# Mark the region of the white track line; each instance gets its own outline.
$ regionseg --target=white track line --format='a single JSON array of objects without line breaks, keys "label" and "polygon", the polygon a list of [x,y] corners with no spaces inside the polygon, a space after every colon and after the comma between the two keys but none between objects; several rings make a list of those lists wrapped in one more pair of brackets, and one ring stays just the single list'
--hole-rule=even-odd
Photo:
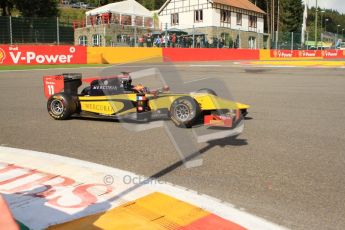
[{"label": "white track line", "polygon": [[217,64],[219,65],[213,64],[215,65],[209,64],[203,64],[205,65],[201,64],[192,64],[188,66],[193,67],[219,67],[223,66],[221,65]]},{"label": "white track line", "polygon": [[188,81],[183,82],[186,84],[190,83],[204,80],[208,79],[212,79],[212,77],[206,77],[204,78],[196,79]]}]

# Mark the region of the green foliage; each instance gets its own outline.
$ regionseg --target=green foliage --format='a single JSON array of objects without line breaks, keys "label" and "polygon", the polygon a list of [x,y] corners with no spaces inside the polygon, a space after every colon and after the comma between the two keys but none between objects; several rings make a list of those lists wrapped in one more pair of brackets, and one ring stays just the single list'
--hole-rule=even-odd
[{"label": "green foliage", "polygon": [[[265,31],[269,33],[269,25],[274,24],[274,30],[277,30],[278,18],[278,10],[280,15],[279,18],[279,30],[287,32],[297,32],[301,31],[301,27],[303,19],[302,17],[304,9],[303,0],[251,0],[251,2],[255,4],[267,13],[266,17],[264,17],[265,23]],[[274,11],[275,20],[274,23],[271,19],[271,16]],[[278,1],[279,3],[279,11],[278,8]],[[272,8],[274,3],[274,9]]]},{"label": "green foliage", "polygon": [[[156,10],[160,8],[165,2],[165,0],[137,0],[137,2],[138,2],[148,9],[151,10]],[[110,3],[122,1],[120,0],[85,0],[82,2],[85,2],[93,6],[99,6],[99,4],[101,5],[105,5]]]},{"label": "green foliage", "polygon": [[150,0],[143,0],[141,1],[137,1],[140,3],[145,7],[150,10],[154,10],[155,5],[154,1]]},{"label": "green foliage", "polygon": [[[17,14],[27,17],[50,17],[59,16],[64,19],[67,18],[71,20],[84,18],[85,10],[81,9],[74,9],[65,7],[58,9],[58,4],[59,0],[0,0],[0,15],[5,16]],[[265,31],[270,33],[269,26],[273,23],[270,18],[273,11],[272,6],[273,1],[275,4],[275,31],[277,27],[278,7],[278,1],[280,2],[280,9],[279,30],[285,32],[300,32],[303,20],[302,17],[304,8],[302,0],[254,0],[249,0],[268,13],[264,18],[265,20]],[[340,34],[345,27],[345,15],[341,14],[334,10],[325,9],[323,14],[319,8],[318,27],[318,37],[320,37],[321,29],[321,23],[324,31],[336,33],[338,28]],[[166,0],[136,0],[150,10],[155,10],[160,9]],[[308,20],[307,24],[309,35],[311,39],[314,37],[315,19],[315,8],[310,8],[308,14]],[[84,2],[92,6],[96,7],[110,3],[121,1],[119,0],[81,0]],[[326,23],[326,18],[329,21]],[[321,15],[322,13],[322,22],[321,19]],[[80,0],[74,0],[75,2]],[[342,25],[338,27],[337,25]]]},{"label": "green foliage", "polygon": [[85,18],[85,14],[86,10],[84,9],[79,9],[71,8],[63,7],[65,8],[60,8],[59,14],[60,20],[61,21],[67,22],[71,22],[73,20],[81,20]]},{"label": "green foliage", "polygon": [[0,0],[1,16],[7,16],[11,15],[11,12],[14,7],[14,1],[12,0]]},{"label": "green foliage", "polygon": [[[321,30],[321,26],[323,27],[322,31],[325,32],[325,31],[333,33],[337,33],[337,29],[340,35],[340,32],[341,34],[343,28],[345,28],[345,14],[341,14],[337,11],[328,9],[320,9],[319,7],[318,12],[318,36],[320,36]],[[307,25],[309,33],[313,33],[314,33],[315,29],[315,17],[316,9],[313,7],[309,9],[308,14],[308,18]],[[311,37],[314,38],[314,35],[312,34]],[[340,25],[339,27],[337,26]]]},{"label": "green foliage", "polygon": [[58,16],[58,10],[57,6],[58,4],[57,0],[14,0],[15,2],[16,8],[21,12],[22,16],[27,17],[51,17]]},{"label": "green foliage", "polygon": [[[293,32],[297,33],[301,32],[301,28],[303,21],[303,16],[304,6],[302,0],[280,0],[280,17],[279,30],[282,32]],[[320,39],[321,33],[326,31],[328,32],[337,33],[337,28],[340,35],[344,31],[341,29],[345,29],[345,14],[342,14],[335,10],[327,9],[322,9],[318,8],[318,39]],[[278,8],[277,6],[278,0],[249,0],[268,13],[265,18],[265,31],[270,33],[269,26],[272,22],[271,20],[272,6],[272,2],[275,1],[275,13],[276,23],[278,15]],[[313,7],[308,10],[307,30],[308,30],[309,39],[314,39],[315,27],[315,7]],[[326,23],[326,18],[328,20]],[[323,13],[320,11],[324,11]],[[339,27],[336,25],[340,25]],[[275,28],[276,31],[276,25]]]},{"label": "green foliage", "polygon": [[288,32],[300,32],[301,30],[301,26],[303,22],[303,15],[304,9],[303,5],[302,0],[281,0],[280,5],[280,27],[281,31]]}]

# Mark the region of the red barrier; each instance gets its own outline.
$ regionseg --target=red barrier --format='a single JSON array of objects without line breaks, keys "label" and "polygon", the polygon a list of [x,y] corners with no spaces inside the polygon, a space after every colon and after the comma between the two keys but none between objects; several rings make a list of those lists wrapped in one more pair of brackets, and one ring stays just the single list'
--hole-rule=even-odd
[{"label": "red barrier", "polygon": [[345,51],[341,50],[271,50],[269,55],[273,58],[307,58],[307,57],[311,58],[315,57],[316,58],[323,58],[327,59],[332,58],[344,58],[345,56]]},{"label": "red barrier", "polygon": [[164,61],[168,62],[197,61],[214,61],[235,60],[259,60],[260,54],[259,50],[235,49],[227,49],[205,48],[163,48],[163,55]]},{"label": "red barrier", "polygon": [[0,48],[0,64],[7,65],[26,65],[49,64],[87,64],[87,52],[86,47],[80,46],[28,46],[24,45],[14,46],[2,45]]}]

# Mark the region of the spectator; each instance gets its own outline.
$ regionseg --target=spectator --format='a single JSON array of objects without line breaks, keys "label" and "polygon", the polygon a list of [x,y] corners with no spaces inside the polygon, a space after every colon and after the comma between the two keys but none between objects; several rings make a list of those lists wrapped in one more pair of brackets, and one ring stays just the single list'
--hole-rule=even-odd
[{"label": "spectator", "polygon": [[160,47],[161,45],[161,40],[160,36],[157,36],[157,37],[154,43],[156,47]]},{"label": "spectator", "polygon": [[188,42],[188,47],[190,48],[194,45],[194,41],[192,37],[189,37]]},{"label": "spectator", "polygon": [[213,40],[213,48],[219,48],[219,39],[216,37],[214,37]]},{"label": "spectator", "polygon": [[148,47],[152,47],[152,38],[150,34],[149,33],[146,37],[146,46]]},{"label": "spectator", "polygon": [[113,17],[111,16],[113,16],[111,12],[109,12],[108,15],[108,23],[112,23],[113,19]]},{"label": "spectator", "polygon": [[202,36],[201,39],[200,47],[203,48],[205,48],[205,36]]},{"label": "spectator", "polygon": [[176,40],[177,40],[175,32],[172,36],[171,43],[172,41],[172,47],[175,47]]},{"label": "spectator", "polygon": [[182,47],[180,46],[181,44],[181,37],[180,36],[176,36],[177,40],[176,41],[176,47]]},{"label": "spectator", "polygon": [[183,48],[185,47],[185,40],[183,36],[180,36],[180,47]]},{"label": "spectator", "polygon": [[168,47],[169,43],[169,36],[162,36],[161,39],[161,46],[164,47],[165,47],[166,44]]},{"label": "spectator", "polygon": [[209,44],[207,36],[205,36],[205,47],[208,48],[209,48]]},{"label": "spectator", "polygon": [[224,39],[222,36],[219,40],[219,48],[223,48],[224,46]]},{"label": "spectator", "polygon": [[159,43],[161,43],[161,47],[164,47],[165,45],[165,36],[161,36],[160,40],[161,38],[161,42]]},{"label": "spectator", "polygon": [[101,16],[99,13],[96,18],[96,23],[97,25],[101,24]]},{"label": "spectator", "polygon": [[142,36],[141,37],[140,36],[138,40],[139,44],[139,47],[143,47],[144,45],[144,37]]},{"label": "spectator", "polygon": [[134,47],[135,45],[135,39],[132,35],[130,38],[130,47]]},{"label": "spectator", "polygon": [[201,37],[199,36],[197,36],[196,41],[196,47],[199,48],[200,48],[201,44]]},{"label": "spectator", "polygon": [[211,48],[213,44],[213,38],[211,37],[208,41],[208,48]]}]

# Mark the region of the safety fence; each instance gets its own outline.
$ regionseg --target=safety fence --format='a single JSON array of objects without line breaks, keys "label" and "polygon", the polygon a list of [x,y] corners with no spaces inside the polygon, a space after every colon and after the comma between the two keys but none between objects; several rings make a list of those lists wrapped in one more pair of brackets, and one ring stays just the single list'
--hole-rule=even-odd
[{"label": "safety fence", "polygon": [[139,47],[181,48],[231,48],[254,49],[264,49],[269,47],[268,44],[269,35],[262,32],[264,30],[258,28],[245,26],[241,27],[223,23],[218,26],[214,26],[209,23],[185,24],[180,22],[175,25],[161,22],[154,20],[151,26],[146,25],[143,21],[139,21],[134,20],[133,25],[121,24],[121,21],[107,21],[100,20],[100,23],[90,23],[86,24],[82,21],[79,22],[75,30],[75,44],[90,46],[111,46],[116,47],[120,46]]},{"label": "safety fence", "polygon": [[74,32],[72,20],[70,21],[58,18],[40,18],[18,17],[0,17],[0,44],[67,44],[71,45],[74,44]]},{"label": "safety fence", "polygon": [[38,46],[20,45],[16,46],[6,45],[0,45],[0,64],[5,65],[26,65],[49,64],[116,64],[142,61],[159,62],[177,62],[200,61],[213,61],[236,60],[279,60],[328,59],[345,59],[345,50],[288,50],[278,50],[224,49],[217,49],[197,48],[193,49],[187,48],[152,48],[138,47],[134,48],[118,47],[96,47],[74,46]]},{"label": "safety fence", "polygon": [[92,47],[149,47],[172,48],[223,48],[256,49],[295,50],[316,50],[335,49],[340,47],[345,48],[344,30],[342,29],[335,33],[328,32],[326,27],[319,32],[316,39],[313,31],[306,31],[305,33],[280,31],[270,34],[264,33],[263,21],[258,19],[251,21],[245,17],[240,21],[235,21],[228,18],[221,18],[220,24],[216,26],[207,19],[196,22],[192,24],[187,24],[181,19],[173,23],[169,18],[163,17],[159,19],[157,17],[149,18],[132,18],[129,15],[118,18],[114,15],[111,20],[104,17],[99,20],[90,20],[90,18],[55,17],[51,18],[17,17],[12,17],[4,16],[0,17],[0,44],[47,44],[82,45]]},{"label": "safety fence", "polygon": [[317,40],[313,32],[306,31],[305,33],[295,32],[285,32],[281,31],[273,33],[270,37],[271,49],[284,50],[319,50],[334,49],[339,48],[344,40],[344,30],[340,33],[334,33],[323,31],[318,33]]}]

